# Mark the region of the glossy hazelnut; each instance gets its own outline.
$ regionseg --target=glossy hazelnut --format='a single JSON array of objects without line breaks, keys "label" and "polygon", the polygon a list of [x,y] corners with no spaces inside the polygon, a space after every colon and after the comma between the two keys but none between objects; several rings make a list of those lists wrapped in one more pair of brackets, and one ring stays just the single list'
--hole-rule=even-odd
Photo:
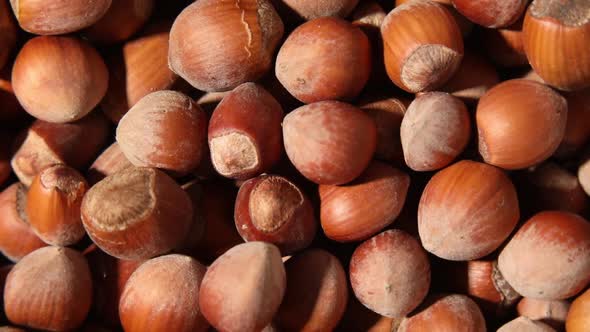
[{"label": "glossy hazelnut", "polygon": [[33,0],[10,0],[14,13],[22,29],[33,34],[44,35],[52,35],[65,34],[80,30],[91,25],[99,20],[107,11],[111,5],[111,0],[99,0],[95,1],[81,0],[56,0],[48,4],[43,1]]},{"label": "glossy hazelnut", "polygon": [[279,0],[283,3],[297,15],[306,20],[311,20],[322,17],[337,17],[344,18],[349,15],[359,2],[359,0],[328,0],[324,1],[306,0]]},{"label": "glossy hazelnut", "polygon": [[590,160],[588,160],[581,164],[578,170],[578,180],[581,186],[589,197],[590,195]]},{"label": "glossy hazelnut", "polygon": [[466,52],[459,68],[456,73],[452,76],[450,80],[441,87],[441,90],[450,94],[460,99],[468,105],[476,105],[479,100],[487,91],[500,82],[499,76],[495,68],[486,60],[480,55],[474,52]]},{"label": "glossy hazelnut", "polygon": [[569,310],[571,305],[570,302],[563,300],[541,300],[529,298],[523,298],[518,304],[516,308],[517,312],[520,316],[524,316],[532,320],[540,321],[558,330],[563,330]]},{"label": "glossy hazelnut", "polygon": [[151,93],[143,98],[124,115],[117,127],[116,136],[117,141],[126,158],[134,165],[144,167],[156,167],[179,174],[185,174],[195,169],[201,161],[203,154],[203,146],[206,138],[207,120],[205,113],[195,104],[191,98],[179,92],[165,90]]},{"label": "glossy hazelnut", "polygon": [[214,261],[205,274],[199,292],[199,306],[202,313],[215,329],[223,331],[250,331],[261,330],[269,324],[277,311],[285,293],[286,283],[286,274],[279,250],[276,246],[263,242],[248,242],[234,247]]},{"label": "glossy hazelnut", "polygon": [[561,158],[574,156],[586,143],[590,142],[590,89],[566,93],[564,95],[568,104],[568,115],[564,138],[561,143],[556,152],[556,156]]},{"label": "glossy hazelnut", "polygon": [[[452,4],[452,0],[431,0],[441,4],[445,6],[454,17],[455,18],[461,32],[464,37],[466,37],[471,33],[473,29],[474,23],[469,20],[455,9]],[[395,0],[395,6],[397,7],[402,5],[405,3],[414,0]]]},{"label": "glossy hazelnut", "polygon": [[0,70],[6,64],[13,50],[16,45],[17,39],[17,28],[10,11],[10,8],[7,0],[3,0],[5,1],[0,1]]},{"label": "glossy hazelnut", "polygon": [[265,241],[276,245],[283,255],[289,255],[310,245],[315,236],[317,228],[317,222],[311,202],[298,186],[286,178],[276,175],[262,175],[245,182],[240,187],[236,201],[234,216],[237,230],[245,241]]},{"label": "glossy hazelnut", "polygon": [[496,64],[503,67],[513,67],[524,66],[528,64],[528,60],[524,49],[522,27],[522,20],[520,20],[515,23],[507,27],[496,29],[483,29],[481,33],[481,45],[484,49],[487,56]]},{"label": "glossy hazelnut", "polygon": [[443,5],[430,1],[420,1],[409,2],[398,7],[389,13],[382,24],[381,31],[384,43],[385,66],[389,77],[398,87],[413,93],[432,90],[441,86],[450,79],[459,67],[464,51],[461,33],[454,18]]},{"label": "glossy hazelnut", "polygon": [[137,37],[124,43],[121,50],[108,53],[105,58],[109,71],[109,85],[105,96],[100,105],[103,111],[112,122],[118,123],[123,115],[142,98],[153,92],[161,90],[177,90],[184,91],[188,85],[171,70],[168,65],[169,34],[172,22],[164,22],[151,24]]},{"label": "glossy hazelnut", "polygon": [[298,171],[311,181],[320,184],[342,184],[352,181],[361,174],[368,165],[376,148],[377,135],[374,121],[363,111],[351,105],[335,101],[324,101],[303,106],[288,114],[283,120],[283,138],[287,155]]},{"label": "glossy hazelnut", "polygon": [[108,44],[119,42],[126,40],[138,31],[147,21],[153,12],[155,0],[115,0],[104,15],[95,23],[83,32],[86,37],[95,42]]},{"label": "glossy hazelnut", "polygon": [[118,143],[116,141],[104,150],[92,164],[87,172],[87,176],[89,184],[93,185],[108,176],[122,170],[133,166],[124,155]]},{"label": "glossy hazelnut", "polygon": [[326,236],[334,241],[347,242],[364,240],[376,234],[396,220],[404,205],[410,182],[410,177],[402,171],[381,162],[372,162],[362,175],[347,185],[319,185],[320,205],[320,218],[322,227]]},{"label": "glossy hazelnut", "polygon": [[552,162],[548,162],[540,165],[532,170],[528,170],[524,175],[523,183],[519,188],[522,193],[521,195],[524,204],[531,210],[535,212],[539,212],[543,210],[558,210],[567,211],[580,214],[584,213],[590,205],[590,201],[579,182],[577,176],[558,164]]},{"label": "glossy hazelnut", "polygon": [[590,42],[590,2],[583,0],[576,0],[563,2],[548,0],[534,0],[527,11],[523,26],[523,39],[524,47],[528,60],[533,68],[546,83],[563,90],[577,90],[590,86],[590,56],[584,51]]},{"label": "glossy hazelnut", "polygon": [[4,190],[0,195],[0,250],[4,256],[14,262],[18,261],[31,252],[46,245],[33,231],[28,222],[25,209],[27,198],[27,190],[25,186],[20,183],[15,183]]},{"label": "glossy hazelnut", "polygon": [[482,163],[463,160],[440,171],[431,178],[423,192],[420,201],[418,211],[418,228],[422,244],[426,250],[441,258],[449,260],[472,260],[488,255],[499,247],[508,237],[517,224],[520,215],[517,194],[514,186],[509,178],[498,168]]},{"label": "glossy hazelnut", "polygon": [[287,282],[287,290],[275,319],[277,327],[291,331],[323,331],[334,330],[344,313],[348,297],[348,287],[346,275],[343,268],[338,259],[326,251],[319,249],[310,249],[294,256],[285,263]]},{"label": "glossy hazelnut", "polygon": [[31,39],[23,46],[16,58],[12,73],[12,83],[15,94],[23,107],[28,113],[37,118],[49,122],[60,123],[76,121],[89,113],[100,101],[106,92],[108,83],[108,71],[106,66],[98,52],[85,42],[79,39],[71,37],[62,37],[44,36]]},{"label": "glossy hazelnut", "polygon": [[119,311],[123,328],[127,332],[152,330],[153,331],[207,331],[209,325],[200,312],[199,303],[199,289],[207,268],[189,256],[177,255],[166,255],[149,260],[141,265],[131,276],[126,284],[119,303]]},{"label": "glossy hazelnut", "polygon": [[520,169],[535,165],[549,158],[557,149],[564,136],[568,112],[566,99],[545,85],[530,80],[516,79],[503,82],[491,89],[481,98],[477,108],[476,116],[479,144],[479,151],[485,161],[490,164],[507,169]]},{"label": "glossy hazelnut", "polygon": [[428,298],[420,308],[410,315],[404,318],[398,328],[397,332],[426,331],[434,332],[457,331],[463,331],[486,332],[486,323],[482,314],[476,303],[467,296],[456,294],[450,295],[433,295]]},{"label": "glossy hazelnut", "polygon": [[497,332],[557,332],[552,327],[542,322],[529,319],[529,318],[521,316],[505,324],[498,329]]},{"label": "glossy hazelnut", "polygon": [[99,113],[93,113],[74,123],[56,124],[38,120],[33,123],[24,134],[21,143],[17,144],[15,152],[11,160],[12,169],[22,183],[28,186],[32,183],[34,177],[45,168],[57,164],[65,164],[79,170],[85,168],[99,154],[100,150],[107,141],[110,130],[108,120]]},{"label": "glossy hazelnut", "polygon": [[575,295],[584,289],[590,281],[590,224],[587,220],[577,215],[565,212],[555,211],[545,211],[535,215],[522,226],[501,252],[498,261],[498,266],[504,278],[517,292],[526,297],[537,299],[556,300],[565,299]]},{"label": "glossy hazelnut", "polygon": [[403,153],[400,136],[400,131],[401,123],[409,103],[407,100],[390,97],[372,98],[367,100],[363,100],[358,106],[372,118],[376,124],[377,134],[377,145],[375,153],[375,158],[392,164],[398,166],[403,166],[405,163],[403,157]]},{"label": "glossy hazelnut", "polygon": [[442,168],[450,164],[463,150],[469,141],[471,130],[469,114],[465,105],[461,100],[446,93],[436,92],[431,92],[418,96],[408,107],[401,124],[400,133],[405,162],[410,168],[416,171],[430,171]]},{"label": "glossy hazelnut", "polygon": [[191,202],[186,192],[168,176],[159,170],[148,168],[129,168],[107,177],[92,187],[85,196],[82,202],[81,210],[83,224],[89,236],[103,251],[117,258],[134,260],[150,258],[167,252],[179,245],[190,228],[193,214]]},{"label": "glossy hazelnut", "polygon": [[[193,86],[202,91],[217,91],[230,90],[242,83],[256,80],[266,73],[271,66],[275,49],[283,34],[284,27],[280,17],[268,0],[243,0],[239,2],[229,1],[206,0],[195,2],[185,8],[175,20],[170,35],[169,62],[170,68]],[[206,47],[211,41],[215,41],[216,47]]]},{"label": "glossy hazelnut", "polygon": [[528,4],[528,0],[481,0],[477,1],[463,0],[452,0],[454,7],[463,15],[475,23],[490,28],[506,27],[518,20],[524,12]]},{"label": "glossy hazelnut", "polygon": [[566,330],[569,332],[582,332],[587,331],[590,327],[590,290],[587,290],[574,300],[571,306],[567,316],[566,325]]},{"label": "glossy hazelnut", "polygon": [[211,117],[208,130],[208,140],[212,163],[218,173],[228,178],[245,179],[251,178],[267,171],[278,162],[282,154],[282,136],[281,123],[283,116],[283,111],[281,106],[272,95],[259,85],[252,83],[243,83],[226,95],[216,108]]},{"label": "glossy hazelnut", "polygon": [[331,17],[317,19],[304,23],[292,32],[281,47],[277,56],[275,71],[277,78],[286,89],[296,98],[305,103],[310,103],[328,100],[351,100],[359,94],[369,79],[371,68],[371,53],[369,40],[361,29],[342,19]]},{"label": "glossy hazelnut", "polygon": [[72,249],[61,247],[43,247],[29,254],[16,264],[8,275],[4,292],[4,309],[8,318],[12,323],[38,329],[57,331],[73,330],[82,325],[90,309],[92,298],[92,282],[88,264],[83,255]]},{"label": "glossy hazelnut", "polygon": [[75,170],[64,165],[57,165],[45,169],[38,174],[33,181],[27,194],[26,209],[29,224],[35,233],[45,242],[52,245],[63,246],[75,244],[86,234],[80,217],[80,206],[88,187],[86,180]]},{"label": "glossy hazelnut", "polygon": [[357,299],[368,308],[381,315],[393,318],[405,316],[417,307],[427,295],[431,281],[430,264],[425,251],[413,237],[401,230],[388,230],[369,239],[358,246],[352,256],[350,263],[350,280],[352,288]]}]

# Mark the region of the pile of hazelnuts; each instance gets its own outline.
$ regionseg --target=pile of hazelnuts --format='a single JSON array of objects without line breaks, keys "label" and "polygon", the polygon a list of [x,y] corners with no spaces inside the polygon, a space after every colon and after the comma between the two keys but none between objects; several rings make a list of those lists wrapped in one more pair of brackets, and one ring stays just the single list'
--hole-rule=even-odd
[{"label": "pile of hazelnuts", "polygon": [[251,332],[293,331],[452,332],[590,332],[590,0],[0,0],[0,253],[0,331]]}]

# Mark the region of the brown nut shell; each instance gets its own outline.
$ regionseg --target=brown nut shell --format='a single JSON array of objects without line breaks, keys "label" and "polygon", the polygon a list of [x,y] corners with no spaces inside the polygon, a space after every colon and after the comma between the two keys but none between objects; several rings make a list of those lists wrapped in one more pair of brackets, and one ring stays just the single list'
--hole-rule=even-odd
[{"label": "brown nut shell", "polygon": [[571,307],[567,317],[566,324],[566,331],[571,332],[584,332],[590,329],[590,290],[587,290],[574,300]]},{"label": "brown nut shell", "polygon": [[146,22],[152,14],[155,4],[155,0],[114,0],[107,12],[95,23],[83,32],[86,37],[95,42],[109,44],[123,41],[127,39],[137,32]]}]

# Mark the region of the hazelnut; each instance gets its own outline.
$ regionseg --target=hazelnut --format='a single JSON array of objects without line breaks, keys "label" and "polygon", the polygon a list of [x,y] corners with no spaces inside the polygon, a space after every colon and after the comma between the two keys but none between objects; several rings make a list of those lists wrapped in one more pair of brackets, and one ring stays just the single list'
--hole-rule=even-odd
[{"label": "hazelnut", "polygon": [[116,133],[117,142],[127,159],[134,165],[144,167],[156,167],[180,174],[185,174],[195,169],[201,161],[207,128],[207,119],[205,113],[194,103],[190,97],[178,92],[165,90],[154,92],[144,97],[125,114],[118,125]]},{"label": "hazelnut", "polygon": [[369,79],[371,68],[371,57],[370,44],[368,39],[361,29],[342,19],[331,17],[317,19],[304,23],[292,32],[281,47],[277,56],[275,71],[277,78],[286,89],[296,98],[305,103],[310,103],[328,100],[351,100],[359,94]]},{"label": "hazelnut", "polygon": [[521,316],[505,324],[498,329],[497,332],[556,332],[556,330],[546,324],[542,322],[532,320],[526,317]]},{"label": "hazelnut", "polygon": [[[280,17],[268,0],[244,0],[240,1],[218,0],[202,0],[193,3],[184,9],[176,19],[170,33],[169,63],[171,69],[196,88],[203,91],[217,91],[230,90],[242,83],[256,80],[266,73],[271,66],[275,49],[283,34],[284,27]],[[214,40],[216,47],[205,47]]]},{"label": "hazelnut", "polygon": [[93,162],[88,171],[88,179],[90,184],[93,185],[106,177],[124,169],[133,166],[124,155],[118,143],[114,142],[99,155],[97,159]]},{"label": "hazelnut", "polygon": [[540,321],[558,330],[563,330],[570,307],[571,304],[567,301],[563,300],[540,300],[524,297],[518,304],[516,308],[517,312],[520,316],[524,316],[532,320]]},{"label": "hazelnut", "polygon": [[327,331],[334,330],[344,313],[348,296],[348,286],[345,272],[338,259],[326,251],[319,249],[310,249],[294,256],[285,263],[287,282],[287,290],[278,312],[275,317],[276,325],[280,328],[291,331]]},{"label": "hazelnut", "polygon": [[295,13],[303,19],[307,20],[311,20],[322,17],[337,17],[344,18],[348,16],[358,4],[360,0],[326,0],[322,1],[308,0],[279,0],[283,3]]},{"label": "hazelnut", "polygon": [[476,303],[467,296],[454,294],[448,295],[432,295],[424,302],[422,306],[413,313],[402,320],[396,332],[425,331],[435,332],[456,331],[486,332],[486,323],[482,314]]},{"label": "hazelnut", "polygon": [[283,138],[287,155],[297,170],[310,180],[319,184],[342,184],[352,181],[361,174],[368,165],[376,148],[377,135],[374,121],[365,113],[352,105],[335,101],[324,101],[303,106],[288,114],[283,120]]},{"label": "hazelnut", "polygon": [[22,183],[28,186],[32,183],[34,177],[45,168],[57,164],[64,164],[77,169],[84,169],[99,154],[100,150],[107,141],[110,131],[107,119],[99,113],[93,113],[73,123],[58,124],[37,120],[25,132],[21,143],[17,144],[16,151],[11,160],[12,169]]},{"label": "hazelnut", "polygon": [[126,284],[120,299],[119,312],[123,329],[128,332],[149,330],[156,331],[207,331],[209,325],[202,315],[199,306],[199,293],[202,281],[206,271],[206,267],[190,257],[181,255],[166,255],[149,260],[144,263],[132,273]]},{"label": "hazelnut", "polygon": [[545,211],[535,215],[522,226],[501,252],[498,261],[498,266],[504,278],[517,292],[526,297],[537,299],[556,300],[565,299],[575,295],[584,289],[590,281],[590,224],[587,220],[574,214],[558,211]]},{"label": "hazelnut", "polygon": [[408,107],[401,124],[400,133],[405,162],[410,168],[416,171],[430,171],[442,168],[450,164],[463,150],[469,141],[471,130],[469,114],[465,105],[461,100],[446,93],[436,92],[430,92],[418,96]]},{"label": "hazelnut", "polygon": [[201,284],[199,292],[199,307],[202,313],[215,329],[223,331],[252,331],[261,330],[270,324],[279,307],[285,293],[286,283],[286,274],[279,250],[276,246],[263,242],[248,242],[234,247],[215,260],[207,270]]},{"label": "hazelnut", "polygon": [[90,309],[92,298],[92,282],[88,264],[83,255],[72,249],[61,247],[45,247],[36,250],[26,256],[15,265],[8,275],[4,292],[4,309],[8,318],[12,323],[36,329],[55,331],[73,330],[82,325]]},{"label": "hazelnut", "polygon": [[465,0],[451,0],[457,11],[475,23],[490,28],[494,28],[505,27],[510,25],[519,19],[524,12],[528,4],[528,0],[481,0],[477,1]]},{"label": "hazelnut", "polygon": [[568,104],[568,114],[566,127],[564,137],[556,152],[556,156],[561,158],[572,157],[586,144],[590,141],[590,89],[566,93],[564,95]]},{"label": "hazelnut", "polygon": [[568,313],[566,323],[566,330],[569,332],[584,332],[590,330],[590,290],[587,290],[582,294],[574,300]]},{"label": "hazelnut", "polygon": [[48,4],[43,1],[33,0],[10,0],[14,13],[22,29],[33,34],[44,35],[50,35],[65,34],[77,31],[89,26],[98,21],[107,11],[111,5],[112,0],[98,0],[94,1],[82,0],[54,0]]},{"label": "hazelnut", "polygon": [[245,241],[263,241],[275,244],[281,251],[282,255],[289,255],[310,245],[316,234],[317,224],[312,205],[307,196],[294,183],[283,177],[275,175],[263,175],[247,181],[241,185],[236,201],[234,216],[237,230]]},{"label": "hazelnut", "polygon": [[26,213],[32,229],[44,242],[52,245],[65,246],[77,243],[85,234],[80,215],[80,206],[88,187],[86,180],[75,170],[64,165],[56,165],[45,169],[36,176],[28,191],[26,203]]},{"label": "hazelnut", "polygon": [[422,244],[426,250],[441,258],[449,260],[472,260],[488,255],[498,248],[508,237],[517,224],[520,215],[517,194],[514,186],[508,177],[498,168],[482,163],[464,160],[440,171],[431,178],[423,192],[420,201],[418,211],[418,228]]},{"label": "hazelnut", "polygon": [[545,85],[530,80],[520,79],[514,79],[499,84],[491,89],[481,98],[477,108],[476,117],[479,142],[479,151],[485,161],[490,164],[507,169],[520,169],[535,165],[549,158],[557,149],[564,136],[568,112],[566,99]]},{"label": "hazelnut", "polygon": [[110,44],[123,41],[129,38],[139,30],[149,18],[153,12],[155,0],[115,0],[103,16],[95,23],[82,33],[91,40],[95,42]]},{"label": "hazelnut", "polygon": [[575,0],[564,2],[549,0],[534,0],[529,7],[525,16],[523,27],[523,40],[525,52],[532,67],[544,81],[553,86],[563,90],[577,90],[590,86],[590,56],[584,51],[590,42],[590,2],[583,0]]},{"label": "hazelnut", "polygon": [[227,94],[215,109],[209,122],[208,139],[212,163],[218,173],[226,177],[240,179],[247,179],[268,171],[279,161],[282,153],[282,136],[281,123],[283,116],[282,106],[262,87],[253,83],[244,83]]},{"label": "hazelnut", "polygon": [[90,189],[83,198],[81,209],[83,224],[90,238],[98,245],[100,249],[117,258],[134,260],[150,258],[167,252],[179,245],[190,228],[193,214],[191,202],[186,192],[168,176],[159,170],[148,168],[128,168],[105,178]]},{"label": "hazelnut", "polygon": [[459,67],[464,51],[461,33],[455,19],[443,5],[430,1],[419,0],[406,3],[396,8],[388,14],[383,23],[381,29],[384,45],[385,66],[390,79],[400,88],[413,93],[432,90],[440,87],[453,76]]},{"label": "hazelnut", "polygon": [[[44,36],[31,39],[22,48],[16,58],[12,73],[12,83],[15,94],[22,106],[28,113],[37,118],[49,122],[60,123],[76,121],[89,113],[100,101],[106,92],[108,83],[108,70],[98,52],[85,42],[79,39],[71,37],[63,37]],[[15,0],[11,2],[24,2]]]},{"label": "hazelnut", "polygon": [[31,252],[46,245],[33,231],[29,225],[25,211],[27,196],[27,190],[25,186],[20,183],[15,183],[6,188],[0,195],[0,250],[4,256],[14,262],[18,261]]},{"label": "hazelnut", "polygon": [[364,240],[376,234],[389,225],[398,217],[404,205],[410,182],[410,177],[405,173],[382,162],[372,162],[362,175],[352,182],[346,185],[319,185],[320,205],[320,218],[322,227],[326,236],[334,241],[347,242]]},{"label": "hazelnut", "polygon": [[427,295],[429,289],[431,278],[429,261],[425,251],[413,237],[401,230],[388,230],[373,237],[359,245],[353,254],[350,263],[350,282],[355,295],[360,302],[368,308],[377,313],[387,317],[396,318],[405,316],[417,307]]},{"label": "hazelnut", "polygon": [[[431,0],[444,5],[446,9],[448,9],[455,19],[463,36],[466,37],[470,34],[473,29],[473,23],[455,9],[452,4],[452,0]],[[395,0],[395,7],[401,6],[405,3],[414,0]]]}]

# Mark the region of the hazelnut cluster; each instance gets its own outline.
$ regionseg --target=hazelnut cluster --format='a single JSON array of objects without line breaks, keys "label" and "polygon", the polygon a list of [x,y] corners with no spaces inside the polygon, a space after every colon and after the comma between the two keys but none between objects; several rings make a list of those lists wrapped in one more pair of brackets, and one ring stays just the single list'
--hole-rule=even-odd
[{"label": "hazelnut cluster", "polygon": [[0,331],[172,331],[271,332],[275,331],[470,332],[589,332],[590,323],[590,0],[50,0],[0,0]]}]

